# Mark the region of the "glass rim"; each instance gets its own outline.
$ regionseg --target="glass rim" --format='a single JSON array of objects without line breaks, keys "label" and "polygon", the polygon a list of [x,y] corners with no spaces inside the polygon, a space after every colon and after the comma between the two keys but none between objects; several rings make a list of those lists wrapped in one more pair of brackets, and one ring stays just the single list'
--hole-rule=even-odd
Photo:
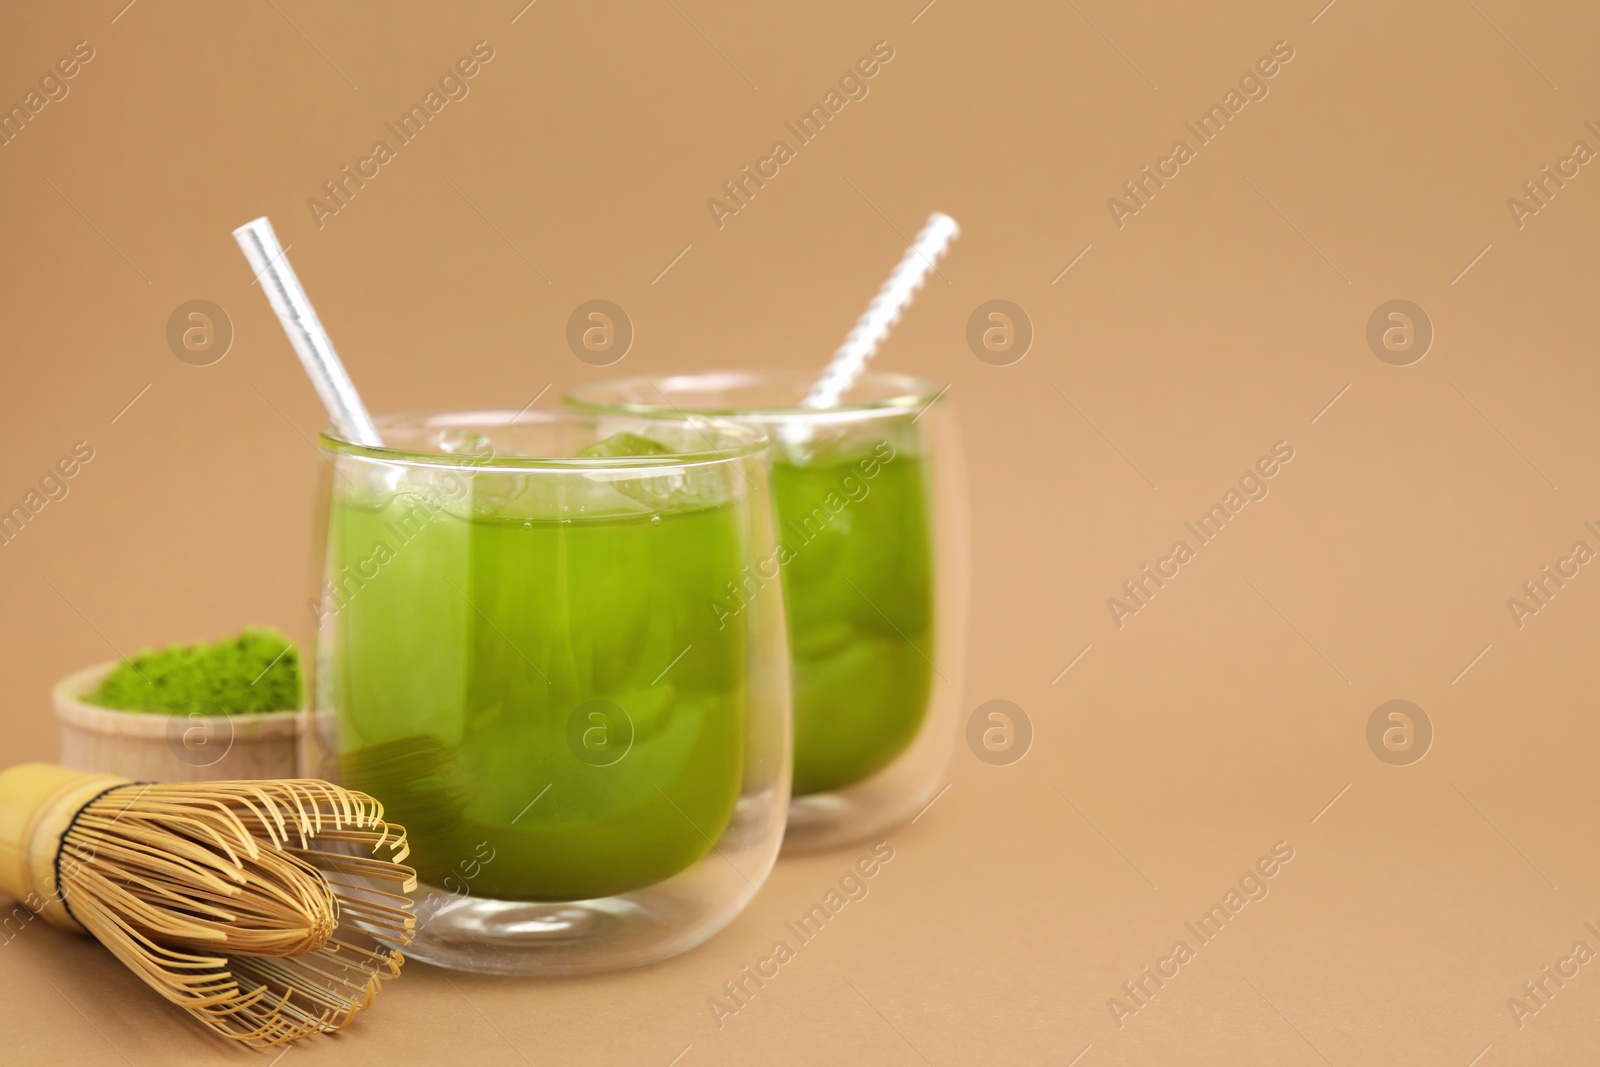
[{"label": "glass rim", "polygon": [[[361,444],[349,440],[329,425],[318,434],[319,448],[325,452],[393,465],[436,468],[475,472],[542,470],[588,472],[615,470],[679,469],[731,462],[766,450],[766,436],[730,421],[694,414],[683,416],[657,411],[626,412],[629,416],[693,429],[706,438],[707,448],[632,456],[560,456],[494,455],[484,458],[470,454]],[[505,409],[480,409],[400,412],[375,417],[374,422],[380,432],[386,429],[426,430],[432,428],[491,429],[498,427],[569,423],[591,423],[614,413],[566,408],[537,411],[526,409],[516,412]]]},{"label": "glass rim", "polygon": [[[941,389],[928,380],[893,372],[869,372],[861,375],[856,383],[881,385],[889,395],[870,401],[842,402],[830,408],[810,408],[799,405],[699,407],[687,412],[671,403],[671,389],[691,387],[706,390],[747,388],[776,383],[795,383],[800,394],[818,377],[815,371],[780,370],[766,371],[723,370],[656,377],[648,375],[586,383],[567,390],[562,402],[581,412],[658,416],[674,412],[677,416],[767,422],[826,422],[851,421],[902,414],[910,410],[924,410],[940,400],[949,387]],[[615,399],[600,399],[596,394],[612,393],[639,386],[653,387],[662,395],[664,403],[637,403]]]}]

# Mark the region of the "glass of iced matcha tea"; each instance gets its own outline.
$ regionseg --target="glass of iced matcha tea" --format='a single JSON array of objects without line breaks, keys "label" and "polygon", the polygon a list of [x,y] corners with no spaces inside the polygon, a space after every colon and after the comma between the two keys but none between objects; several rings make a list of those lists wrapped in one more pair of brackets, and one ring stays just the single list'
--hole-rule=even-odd
[{"label": "glass of iced matcha tea", "polygon": [[728,923],[763,882],[780,844],[789,794],[789,693],[782,600],[770,596],[727,618],[705,606],[778,549],[763,436],[727,422],[560,412],[420,414],[378,420],[384,448],[362,447],[325,432],[320,444],[330,463],[323,581],[309,605],[318,619],[317,684],[322,771],[381,800],[391,818],[407,827],[420,882],[418,935],[407,954],[444,966],[499,973],[561,974],[641,964],[688,949]]},{"label": "glass of iced matcha tea", "polygon": [[962,457],[954,419],[936,386],[891,374],[866,374],[837,407],[818,411],[799,406],[815,375],[735,372],[602,383],[577,388],[566,397],[570,407],[598,415],[692,413],[729,419],[766,434],[771,447],[771,482],[778,523],[777,548],[728,582],[702,606],[718,627],[732,625],[782,594],[787,610],[793,695],[794,773],[785,848],[818,849],[868,835],[913,816],[937,794],[959,719],[968,574]]}]

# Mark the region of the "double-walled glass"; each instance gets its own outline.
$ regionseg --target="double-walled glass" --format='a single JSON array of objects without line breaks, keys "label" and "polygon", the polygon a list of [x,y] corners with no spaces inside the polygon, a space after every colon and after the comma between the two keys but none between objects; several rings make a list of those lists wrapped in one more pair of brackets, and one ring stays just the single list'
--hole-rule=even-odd
[{"label": "double-walled glass", "polygon": [[712,609],[731,622],[784,596],[787,607],[794,703],[794,780],[785,847],[796,850],[828,847],[871,835],[913,816],[939,793],[960,714],[969,577],[967,520],[962,455],[955,419],[937,388],[925,381],[889,374],[866,374],[838,407],[820,410],[799,406],[813,380],[811,375],[737,372],[601,383],[575,389],[568,405],[590,413],[694,413],[731,419],[766,434],[772,452],[772,484],[779,527],[777,551],[717,593]]},{"label": "double-walled glass", "polygon": [[707,606],[776,550],[764,438],[728,423],[560,412],[429,414],[379,420],[385,448],[361,447],[325,433],[320,444],[330,461],[324,581],[310,605],[318,618],[317,685],[322,771],[377,797],[408,832],[420,882],[418,935],[407,954],[443,966],[494,973],[563,974],[642,964],[681,952],[717,932],[752,898],[777,855],[789,793],[789,691],[781,598],[774,594],[729,617]]}]

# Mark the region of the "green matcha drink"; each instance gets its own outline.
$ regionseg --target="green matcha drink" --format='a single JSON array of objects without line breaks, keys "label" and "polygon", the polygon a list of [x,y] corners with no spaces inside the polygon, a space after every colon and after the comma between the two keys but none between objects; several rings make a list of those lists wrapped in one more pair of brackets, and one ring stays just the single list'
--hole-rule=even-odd
[{"label": "green matcha drink", "polygon": [[[585,900],[628,892],[665,880],[704,856],[729,824],[744,781],[747,709],[746,629],[721,624],[705,603],[752,562],[748,521],[724,483],[700,477],[578,484],[566,473],[555,492],[538,477],[474,472],[405,480],[394,492],[335,481],[323,610],[334,617],[329,655],[345,783],[374,794],[411,834],[413,862],[424,881],[462,896],[521,901]],[[836,728],[829,742],[862,759],[854,733]],[[916,594],[863,585],[899,605]],[[839,654],[819,646],[819,666]]]},{"label": "green matcha drink", "polygon": [[968,577],[965,497],[959,431],[939,386],[897,374],[867,373],[831,408],[803,404],[816,382],[814,371],[734,371],[633,379],[579,386],[565,398],[576,410],[616,417],[692,413],[739,424],[766,437],[778,544],[772,557],[764,554],[711,604],[721,623],[732,624],[780,593],[789,643],[793,730],[792,789],[783,848],[795,851],[831,848],[881,832],[924,808],[941,786],[960,708]]},{"label": "green matcha drink", "polygon": [[933,681],[931,654],[934,623],[933,568],[925,465],[881,438],[802,464],[780,453],[773,466],[773,488],[785,561],[782,570],[791,645],[795,735],[793,792],[798,795],[837,790],[865,779],[890,763],[908,747],[922,726]]}]

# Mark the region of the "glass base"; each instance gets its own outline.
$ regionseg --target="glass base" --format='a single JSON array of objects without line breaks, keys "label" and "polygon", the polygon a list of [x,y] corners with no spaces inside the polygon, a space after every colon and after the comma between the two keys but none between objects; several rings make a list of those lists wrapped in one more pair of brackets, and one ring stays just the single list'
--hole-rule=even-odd
[{"label": "glass base", "polygon": [[[407,957],[449,969],[489,974],[551,977],[593,973],[651,964],[690,950],[716,934],[739,914],[763,883],[776,860],[783,800],[787,797],[786,780],[779,787],[741,798],[733,821],[710,852],[691,867],[666,881],[631,892],[598,899],[566,901],[513,901],[451,891],[422,882],[413,896],[417,930],[410,945],[402,949]],[[787,760],[787,751],[779,751],[774,759]]]},{"label": "glass base", "polygon": [[917,816],[944,786],[942,780],[931,780],[919,789],[906,789],[892,778],[886,782],[875,779],[846,791],[791,797],[781,852],[786,855],[823,851],[883,836],[885,832]]},{"label": "glass base", "polygon": [[410,946],[403,949],[407,957],[450,969],[499,975],[555,976],[591,973],[657,962],[693,948],[716,933],[742,909],[743,900],[709,911],[704,902],[659,886],[616,897],[582,901],[550,902],[507,901],[460,895],[421,885],[415,898],[419,929]]}]

